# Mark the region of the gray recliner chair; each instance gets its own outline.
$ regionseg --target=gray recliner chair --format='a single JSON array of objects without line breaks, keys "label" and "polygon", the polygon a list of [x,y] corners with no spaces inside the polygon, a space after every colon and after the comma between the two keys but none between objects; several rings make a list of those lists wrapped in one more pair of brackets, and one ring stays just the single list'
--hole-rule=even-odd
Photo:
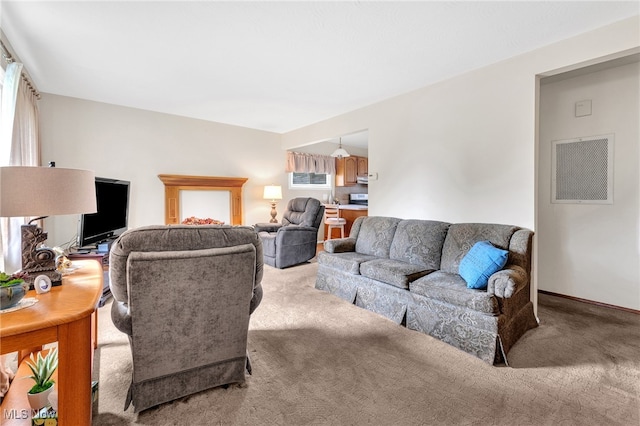
[{"label": "gray recliner chair", "polygon": [[254,226],[263,244],[264,258],[264,263],[280,269],[306,262],[316,255],[318,231],[324,215],[324,207],[319,200],[312,198],[299,197],[289,201],[286,210],[283,215],[282,223],[278,224],[268,223],[259,223]]},{"label": "gray recliner chair", "polygon": [[115,241],[110,252],[110,287],[114,297],[111,314],[115,326],[129,336],[133,366],[131,382],[125,404],[125,411],[132,402],[136,412],[213,387],[245,381],[245,371],[251,372],[247,349],[249,318],[261,301],[263,268],[262,243],[252,227],[210,225],[204,226],[171,225],[142,227],[125,232]]}]

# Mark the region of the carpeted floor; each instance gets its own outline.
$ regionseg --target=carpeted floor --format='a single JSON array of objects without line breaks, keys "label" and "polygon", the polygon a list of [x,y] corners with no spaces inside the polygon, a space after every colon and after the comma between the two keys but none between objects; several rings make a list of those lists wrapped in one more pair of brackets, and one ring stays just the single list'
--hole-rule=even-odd
[{"label": "carpeted floor", "polygon": [[540,327],[528,332],[509,353],[510,367],[491,366],[435,339],[404,328],[314,288],[317,264],[311,263],[283,270],[265,267],[263,300],[251,319],[249,345],[253,369],[245,384],[213,389],[136,414],[123,408],[130,377],[130,354],[127,338],[113,327],[109,316],[110,303],[100,310],[99,348],[96,354],[96,377],[100,380],[98,414],[94,416],[94,425],[536,425],[640,425],[640,316],[540,294],[539,309]]}]

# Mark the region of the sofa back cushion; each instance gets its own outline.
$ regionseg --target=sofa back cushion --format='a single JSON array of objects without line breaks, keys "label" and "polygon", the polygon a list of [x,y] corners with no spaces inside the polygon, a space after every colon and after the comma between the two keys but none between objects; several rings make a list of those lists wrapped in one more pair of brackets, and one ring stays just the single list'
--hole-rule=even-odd
[{"label": "sofa back cushion", "polygon": [[505,250],[509,250],[510,238],[520,227],[509,225],[478,223],[459,223],[450,225],[443,247],[440,270],[445,272],[458,274],[459,266],[461,260],[476,242],[481,241],[488,241],[496,247]]},{"label": "sofa back cushion", "polygon": [[435,270],[440,269],[442,249],[450,224],[445,222],[425,220],[403,220],[398,224],[390,249],[390,259],[403,261],[414,265],[418,265]]},{"label": "sofa back cushion", "polygon": [[356,232],[352,232],[350,236],[356,238],[356,244],[355,248],[356,252],[364,254],[371,255],[383,258],[389,258],[390,249],[398,224],[402,219],[387,217],[370,216],[372,217],[361,217],[361,222]]}]

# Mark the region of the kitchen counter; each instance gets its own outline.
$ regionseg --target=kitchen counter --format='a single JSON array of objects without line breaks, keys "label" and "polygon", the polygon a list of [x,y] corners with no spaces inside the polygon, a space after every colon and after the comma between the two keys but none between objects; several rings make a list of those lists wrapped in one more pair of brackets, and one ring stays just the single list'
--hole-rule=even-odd
[{"label": "kitchen counter", "polygon": [[350,204],[346,204],[344,205],[339,205],[339,209],[346,210],[368,210],[368,205]]},{"label": "kitchen counter", "polygon": [[[346,220],[345,231],[345,237],[349,235],[353,223],[357,217],[364,216],[368,215],[368,205],[350,204],[345,204],[343,205],[339,205],[339,210],[341,211],[340,216]],[[328,228],[325,223],[324,230],[324,238],[325,240],[329,237],[328,232]],[[339,238],[339,229],[333,229],[333,238]]]}]

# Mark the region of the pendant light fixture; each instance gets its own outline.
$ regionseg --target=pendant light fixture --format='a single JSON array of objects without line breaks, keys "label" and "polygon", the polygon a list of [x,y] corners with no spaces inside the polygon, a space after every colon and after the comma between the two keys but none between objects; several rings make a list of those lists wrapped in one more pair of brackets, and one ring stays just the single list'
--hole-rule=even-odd
[{"label": "pendant light fixture", "polygon": [[339,147],[330,155],[333,157],[341,158],[345,157],[349,157],[350,155],[346,150],[342,148],[341,141],[341,137],[339,140]]}]

